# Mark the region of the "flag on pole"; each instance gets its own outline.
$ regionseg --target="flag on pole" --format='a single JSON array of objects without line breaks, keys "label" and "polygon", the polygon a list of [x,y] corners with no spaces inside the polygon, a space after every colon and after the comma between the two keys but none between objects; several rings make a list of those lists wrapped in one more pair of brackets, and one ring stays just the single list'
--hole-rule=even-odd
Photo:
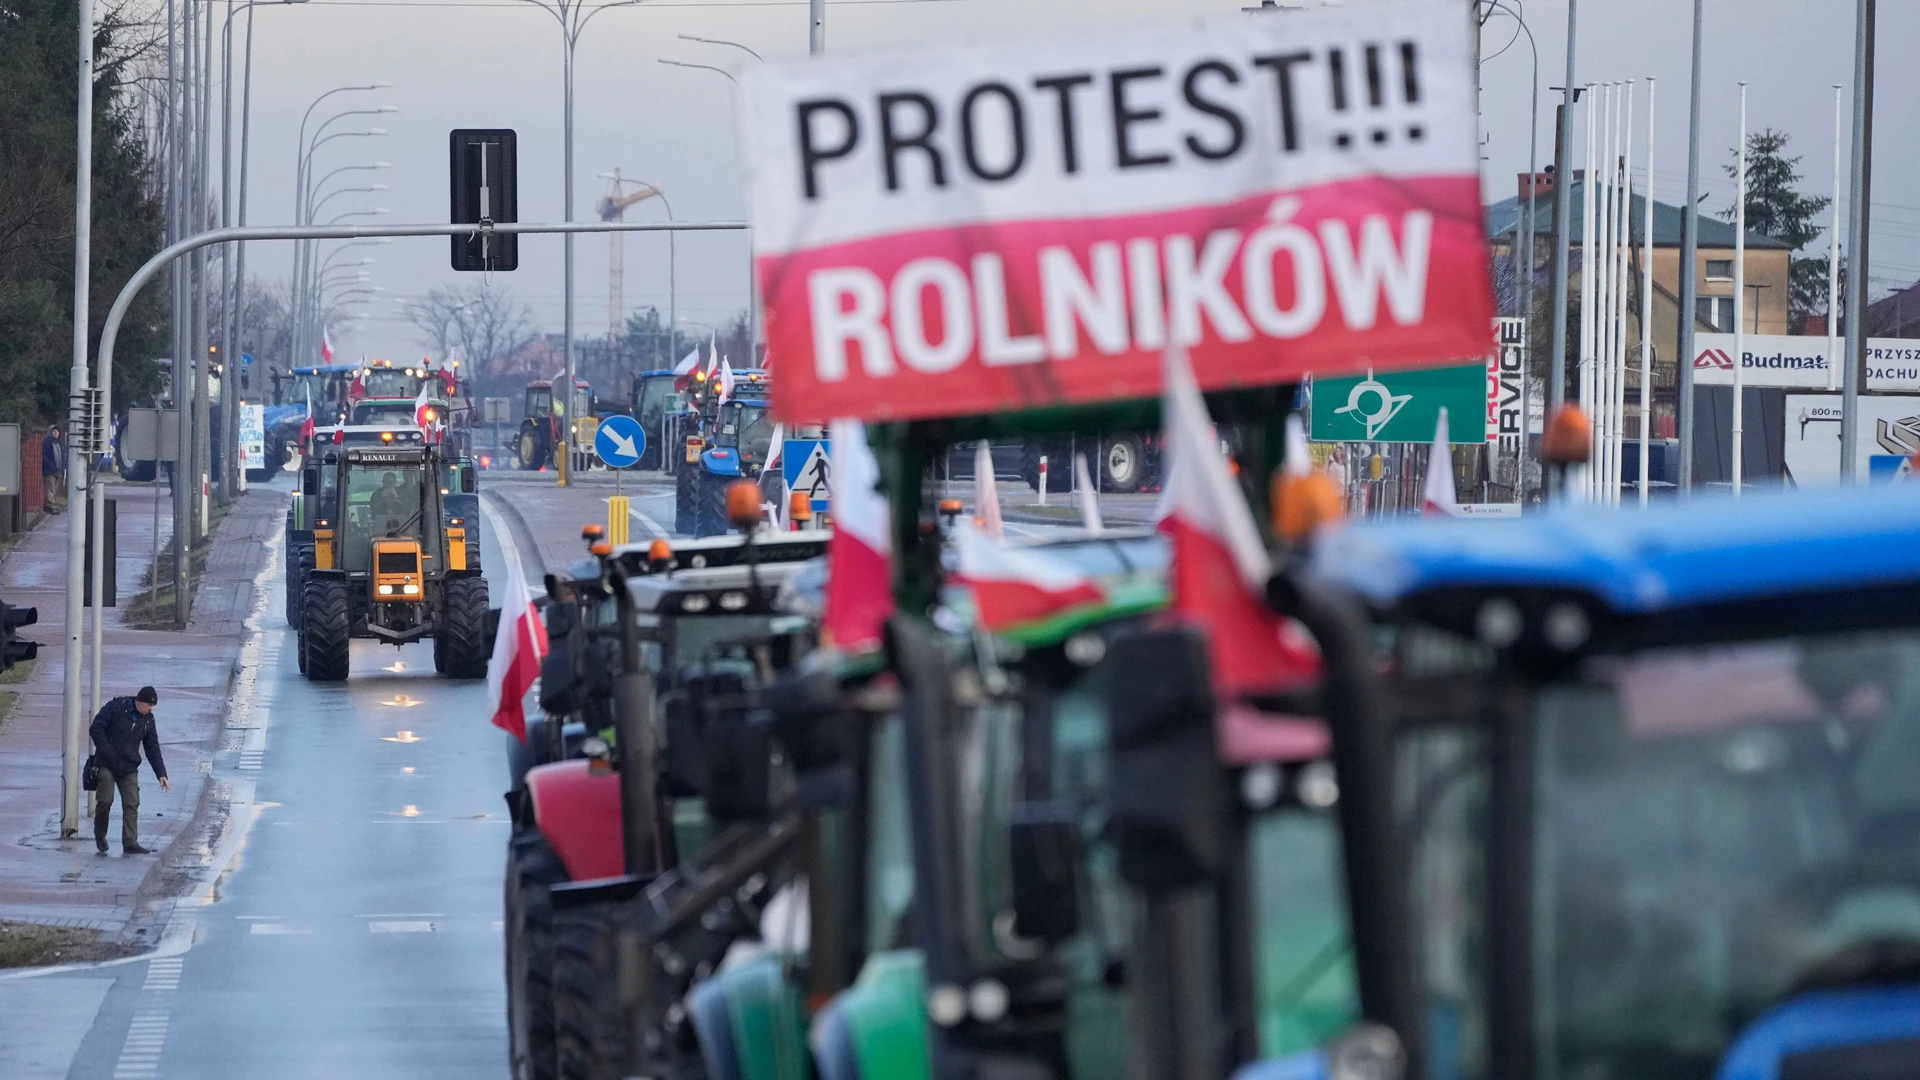
[{"label": "flag on pole", "polygon": [[822,622],[823,637],[831,644],[846,651],[862,651],[878,647],[884,622],[892,614],[890,516],[888,502],[879,491],[879,466],[868,444],[863,423],[851,420],[834,420],[829,426],[831,482],[829,498],[834,527],[829,545],[829,572]]},{"label": "flag on pole", "polygon": [[1167,513],[1158,527],[1173,540],[1172,612],[1207,633],[1215,689],[1224,698],[1273,689],[1314,677],[1320,664],[1316,654],[1263,599],[1272,566],[1249,508],[1219,448],[1219,441],[1183,349],[1168,350],[1164,405],[1165,445],[1173,458],[1167,487]]},{"label": "flag on pole", "polygon": [[1004,540],[1004,524],[988,440],[982,439],[977,445],[975,460],[975,517],[979,519],[980,527],[986,538],[996,542]]},{"label": "flag on pole", "polygon": [[1098,502],[1098,492],[1091,480],[1089,467],[1084,453],[1076,453],[1075,458],[1075,483],[1079,496],[1083,526],[1090,533],[1099,533],[1104,531],[1103,521]]},{"label": "flag on pole", "polygon": [[316,424],[313,407],[311,387],[306,390],[306,415],[301,427],[299,435],[299,441],[303,455],[309,455],[312,451],[312,440],[315,433]]},{"label": "flag on pole", "polygon": [[1057,558],[1034,550],[1007,546],[990,538],[984,531],[964,521],[954,529],[954,544],[959,561],[952,581],[970,591],[981,627],[997,631],[1016,624],[1032,622],[1092,604],[1104,602],[1106,596],[1083,571]]},{"label": "flag on pole", "polygon": [[[430,436],[438,430],[437,417],[431,405],[429,390],[434,385],[432,380],[423,380],[419,391],[414,402],[414,423]],[[427,441],[437,441],[429,437]]]},{"label": "flag on pole", "polygon": [[323,333],[321,345],[321,357],[324,365],[329,365],[333,363],[334,351],[328,331],[323,327]]},{"label": "flag on pole", "polygon": [[503,560],[506,564],[506,588],[501,607],[501,615],[488,668],[488,688],[492,723],[526,742],[524,697],[539,674],[542,658],[548,650],[548,641],[543,621],[533,603],[522,569],[516,560]]},{"label": "flag on pole", "polygon": [[1434,442],[1431,449],[1425,478],[1423,516],[1458,517],[1459,511],[1456,499],[1449,436],[1447,410],[1442,406],[1439,411]]},{"label": "flag on pole", "polygon": [[779,488],[781,495],[773,517],[779,531],[786,531],[790,526],[790,500],[787,495],[782,464],[782,455],[784,447],[784,424],[776,422],[770,437],[767,459],[762,468],[762,475],[771,475],[780,481]]},{"label": "flag on pole", "polygon": [[674,367],[673,374],[677,377],[690,375],[699,360],[697,345],[688,355]]},{"label": "flag on pole", "polygon": [[720,364],[719,373],[719,392],[717,401],[723,403],[731,399],[735,388],[735,378],[733,370],[729,362],[723,359]]}]

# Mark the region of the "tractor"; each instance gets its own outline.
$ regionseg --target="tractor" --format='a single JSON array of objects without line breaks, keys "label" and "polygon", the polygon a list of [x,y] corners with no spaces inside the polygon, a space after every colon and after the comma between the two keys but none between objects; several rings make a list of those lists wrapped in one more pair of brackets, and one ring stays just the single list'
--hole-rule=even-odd
[{"label": "tractor", "polygon": [[469,555],[468,531],[479,523],[446,511],[446,499],[455,491],[472,494],[472,470],[458,468],[439,445],[422,442],[417,431],[380,430],[376,442],[347,441],[343,429],[302,475],[302,505],[312,524],[313,566],[306,570],[300,599],[300,668],[314,681],[344,681],[349,675],[349,639],[369,638],[397,646],[432,637],[436,671],[457,678],[483,678],[491,646],[485,635],[488,585]]},{"label": "tractor", "polygon": [[677,386],[678,378],[671,369],[657,369],[636,373],[633,378],[630,405],[632,414],[640,423],[646,435],[647,443],[637,468],[645,470],[666,471],[672,468],[674,456],[669,450],[669,417],[678,412],[681,392]]},{"label": "tractor", "polygon": [[555,448],[560,444],[564,424],[571,424],[569,444],[577,455],[573,465],[577,468],[583,463],[580,459],[583,445],[590,454],[595,424],[596,399],[589,384],[583,379],[576,379],[571,411],[553,395],[554,382],[550,380],[534,380],[525,385],[524,414],[516,446],[522,470],[541,470],[554,465]]},{"label": "tractor", "polygon": [[682,426],[687,432],[676,470],[675,531],[700,537],[720,535],[729,529],[726,510],[729,486],[736,480],[747,479],[759,485],[771,446],[774,424],[768,407],[771,382],[764,371],[738,372],[732,394],[724,400],[711,379],[697,382]]},{"label": "tractor", "polygon": [[[619,1076],[613,1042],[623,995],[613,982],[608,936],[632,925],[641,898],[664,918],[652,926],[657,954],[674,956],[656,975],[661,985],[685,988],[738,940],[758,933],[754,915],[776,896],[801,860],[802,822],[777,806],[775,779],[783,774],[762,711],[764,700],[813,647],[812,604],[790,599],[818,571],[825,535],[798,533],[606,549],[567,581],[549,580],[546,612],[551,647],[542,665],[541,708],[514,763],[516,783],[508,798],[515,824],[507,873],[509,1016],[516,1075]],[[655,1026],[679,993],[653,995]],[[658,714],[662,753],[649,717]]]}]

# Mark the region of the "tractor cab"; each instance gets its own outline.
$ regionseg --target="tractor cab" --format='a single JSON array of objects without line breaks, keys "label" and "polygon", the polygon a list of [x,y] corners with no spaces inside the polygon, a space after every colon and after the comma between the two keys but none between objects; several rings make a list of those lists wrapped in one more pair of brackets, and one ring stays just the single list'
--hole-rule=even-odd
[{"label": "tractor cab", "polygon": [[388,361],[376,361],[362,368],[361,373],[364,383],[364,399],[404,399],[410,402],[416,398],[423,384],[435,375],[424,366],[396,366]]},{"label": "tractor cab", "polygon": [[666,455],[667,425],[668,417],[680,408],[680,395],[676,385],[676,377],[670,368],[637,373],[634,377],[630,402],[632,414],[640,423],[647,436],[647,444],[639,468],[654,470],[662,468],[662,462],[672,460]]}]

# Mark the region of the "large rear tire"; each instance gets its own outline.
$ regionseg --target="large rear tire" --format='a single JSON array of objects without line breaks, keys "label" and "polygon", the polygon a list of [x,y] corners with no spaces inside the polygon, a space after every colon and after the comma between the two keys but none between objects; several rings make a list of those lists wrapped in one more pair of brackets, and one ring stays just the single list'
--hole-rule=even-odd
[{"label": "large rear tire", "polygon": [[549,452],[547,433],[543,427],[535,423],[525,421],[521,428],[517,445],[521,470],[537,470],[546,465]]},{"label": "large rear tire", "polygon": [[553,917],[549,888],[568,879],[565,867],[536,828],[517,828],[509,846],[505,884],[505,944],[511,1072],[513,1080],[553,1080],[556,1070],[553,983]]},{"label": "large rear tire", "polygon": [[681,461],[676,467],[676,495],[674,532],[684,535],[695,534],[700,480],[703,471],[698,464]]},{"label": "large rear tire", "polygon": [[694,530],[696,538],[723,535],[729,531],[726,488],[730,482],[728,478],[711,475],[702,469],[697,472]]},{"label": "large rear tire", "polygon": [[620,907],[609,902],[566,909],[554,914],[553,1002],[558,1080],[621,1080],[633,1073],[634,1055],[621,1019],[616,964]]},{"label": "large rear tire", "polygon": [[308,573],[314,566],[314,549],[309,543],[295,543],[289,547],[285,572],[286,580],[286,612],[288,624],[296,628],[302,625],[304,605],[304,591]]},{"label": "large rear tire", "polygon": [[[485,639],[485,624],[488,607],[488,591],[485,579],[478,576],[448,578],[444,583],[442,624],[436,631],[436,667],[452,678],[476,679],[485,677],[491,646]],[[444,660],[440,656],[442,646],[439,638],[444,638]]]},{"label": "large rear tire", "polygon": [[346,579],[334,576],[316,576],[307,581],[303,601],[306,674],[311,682],[340,682],[348,679],[350,619]]}]

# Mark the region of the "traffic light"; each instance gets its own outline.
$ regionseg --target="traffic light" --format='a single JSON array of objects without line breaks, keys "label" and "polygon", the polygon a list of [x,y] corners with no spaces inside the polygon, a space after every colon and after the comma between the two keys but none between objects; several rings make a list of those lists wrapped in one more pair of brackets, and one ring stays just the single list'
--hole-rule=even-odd
[{"label": "traffic light", "polygon": [[37,609],[33,607],[22,607],[0,602],[0,672],[9,668],[15,663],[36,658],[39,643],[17,639],[17,628],[37,624]]}]

